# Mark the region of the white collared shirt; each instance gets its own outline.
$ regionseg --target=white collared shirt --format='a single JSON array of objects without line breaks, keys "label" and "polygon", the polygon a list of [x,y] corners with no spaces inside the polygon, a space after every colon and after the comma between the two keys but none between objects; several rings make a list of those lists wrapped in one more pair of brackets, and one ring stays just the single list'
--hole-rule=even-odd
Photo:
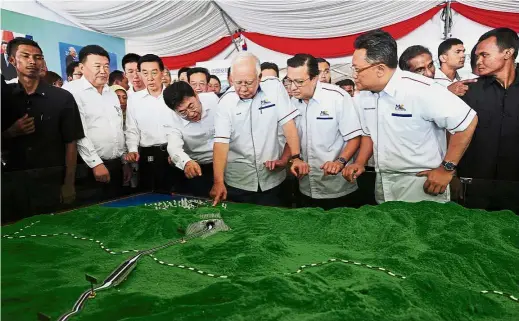
[{"label": "white collared shirt", "polygon": [[138,147],[147,147],[166,144],[167,126],[171,127],[174,112],[165,104],[162,92],[158,97],[152,96],[147,89],[135,93],[129,97],[127,105],[126,122],[126,142],[129,152],[138,152]]},{"label": "white collared shirt", "polygon": [[353,104],[352,98],[343,90],[339,86],[318,82],[313,96],[307,105],[303,100],[292,98],[292,102],[299,110],[301,116],[296,119],[301,146],[302,158],[310,165],[310,173],[299,181],[299,190],[305,195],[316,199],[335,198],[347,195],[357,190],[357,184],[347,182],[341,174],[325,176],[321,167],[325,162],[337,160],[346,145],[346,141],[361,135],[362,131],[358,115]]},{"label": "white collared shirt", "polygon": [[85,138],[78,140],[78,152],[88,166],[92,168],[102,163],[102,159],[107,160],[119,158],[126,152],[123,128],[123,118],[119,100],[115,92],[111,91],[108,85],[104,85],[101,95],[98,91],[86,78],[82,78],[66,83],[62,88],[67,90],[72,93],[78,105],[81,118],[85,134]]},{"label": "white collared shirt", "polygon": [[463,80],[459,73],[457,72],[456,71],[454,80],[450,80],[441,70],[440,68],[437,68],[435,72],[434,81],[444,87],[448,87],[449,86],[455,82]]},{"label": "white collared shirt", "polygon": [[276,160],[280,158],[283,150],[277,137],[282,131],[282,126],[291,120],[299,114],[298,109],[293,106],[284,87],[277,78],[268,78],[261,82],[256,95],[251,99],[240,99],[234,88],[230,88],[220,99],[215,117],[215,142],[230,144],[229,149],[227,165],[225,173],[225,183],[239,189],[256,192],[259,186],[262,191],[270,190],[282,183],[286,176],[285,170],[269,171],[264,164],[267,160]]},{"label": "white collared shirt", "polygon": [[201,164],[207,164],[212,163],[213,159],[214,127],[214,119],[218,104],[218,97],[213,93],[199,93],[198,96],[202,106],[202,113],[200,121],[196,122],[192,122],[182,118],[173,112],[173,122],[172,127],[168,129],[167,140],[168,145],[167,149],[170,156],[177,168],[184,170],[185,164],[191,160],[194,160]]},{"label": "white collared shirt", "polygon": [[446,130],[453,134],[465,130],[469,125],[477,113],[456,96],[430,78],[397,69],[383,91],[376,93],[362,91],[359,95],[358,102],[360,106],[363,135],[371,136],[374,146],[374,156],[377,175],[376,197],[378,202],[397,200],[404,201],[413,201],[430,200],[444,202],[449,201],[449,193],[433,196],[427,194],[422,190],[426,177],[415,177],[418,172],[434,169],[440,166],[445,156],[447,148],[445,141]]}]

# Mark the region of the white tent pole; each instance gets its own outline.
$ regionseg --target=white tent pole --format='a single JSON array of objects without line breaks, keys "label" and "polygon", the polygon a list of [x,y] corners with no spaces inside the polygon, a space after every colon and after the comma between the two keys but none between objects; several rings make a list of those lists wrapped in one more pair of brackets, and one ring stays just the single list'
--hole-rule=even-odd
[{"label": "white tent pole", "polygon": [[237,44],[235,40],[234,39],[233,34],[227,22],[226,17],[231,20],[231,21],[234,25],[239,27],[233,20],[233,19],[228,16],[223,10],[215,1],[211,1],[219,10],[221,14],[222,18],[231,37],[232,41],[235,46],[236,49],[239,53],[239,49]]}]

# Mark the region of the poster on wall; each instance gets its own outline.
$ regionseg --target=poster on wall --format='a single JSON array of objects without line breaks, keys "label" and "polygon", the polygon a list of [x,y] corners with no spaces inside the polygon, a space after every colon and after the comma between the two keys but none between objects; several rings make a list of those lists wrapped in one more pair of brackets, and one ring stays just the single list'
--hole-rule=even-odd
[{"label": "poster on wall", "polygon": [[7,43],[11,40],[17,37],[22,37],[30,39],[34,38],[30,35],[28,35],[6,30],[1,30],[2,38],[1,48],[1,52],[2,56],[0,69],[2,74],[6,80],[10,80],[17,77],[17,75],[15,67],[9,63],[6,50],[7,48]]},{"label": "poster on wall", "polygon": [[227,73],[231,63],[231,60],[210,60],[212,61],[197,62],[196,65],[198,67],[202,67],[208,69],[210,75],[216,75],[219,79],[221,83],[221,92],[224,92],[229,85],[227,78]]},{"label": "poster on wall", "polygon": [[[60,42],[59,43],[59,49],[60,61],[61,75],[64,80],[67,80],[66,69],[70,63],[79,61],[79,53],[83,46],[76,45]],[[109,52],[110,62],[110,72],[117,69],[117,54]]]}]

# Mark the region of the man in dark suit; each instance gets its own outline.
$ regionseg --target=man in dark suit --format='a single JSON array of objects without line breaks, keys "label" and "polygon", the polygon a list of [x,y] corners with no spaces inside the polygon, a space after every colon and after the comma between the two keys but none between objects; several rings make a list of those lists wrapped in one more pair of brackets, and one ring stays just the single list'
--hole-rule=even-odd
[{"label": "man in dark suit", "polygon": [[7,46],[7,42],[3,41],[1,42],[2,49],[1,70],[3,76],[4,76],[5,80],[10,80],[17,77],[17,74],[16,69],[13,65],[9,63],[8,58],[8,54],[6,51]]}]

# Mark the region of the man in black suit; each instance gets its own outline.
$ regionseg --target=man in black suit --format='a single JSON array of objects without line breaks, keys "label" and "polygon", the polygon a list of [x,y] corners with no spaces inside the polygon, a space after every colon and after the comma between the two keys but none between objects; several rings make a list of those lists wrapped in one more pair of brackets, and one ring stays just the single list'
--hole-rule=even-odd
[{"label": "man in black suit", "polygon": [[10,80],[17,77],[17,74],[16,69],[13,65],[9,63],[8,58],[8,54],[6,51],[7,46],[7,42],[3,41],[1,42],[2,49],[1,70],[3,76],[4,76],[5,80]]}]

